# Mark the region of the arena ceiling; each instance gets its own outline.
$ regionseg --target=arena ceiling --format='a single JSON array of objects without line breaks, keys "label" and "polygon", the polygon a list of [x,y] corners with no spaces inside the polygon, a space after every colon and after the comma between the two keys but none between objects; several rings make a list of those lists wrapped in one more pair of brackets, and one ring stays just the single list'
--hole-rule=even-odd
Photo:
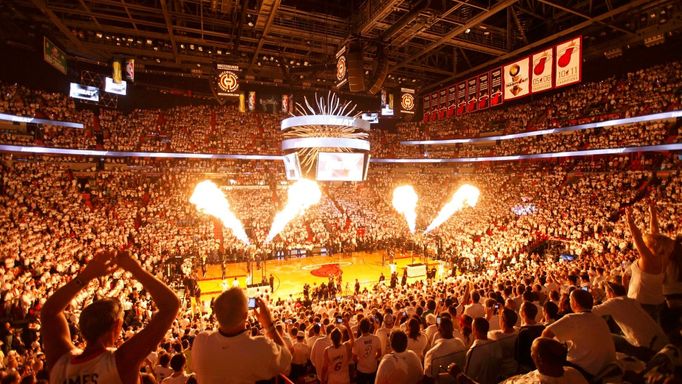
[{"label": "arena ceiling", "polygon": [[329,87],[335,80],[335,52],[350,40],[362,42],[366,82],[372,83],[379,75],[379,64],[384,59],[389,62],[385,86],[412,86],[422,90],[435,87],[496,63],[500,63],[561,38],[583,33],[586,57],[603,56],[607,51],[641,43],[647,38],[659,35],[672,36],[680,31],[682,3],[675,0],[501,0],[495,1],[473,0],[93,0],[2,0],[0,5],[0,37],[6,42],[17,46],[28,45],[43,34],[56,41],[76,60],[104,65],[116,56],[135,57],[138,72],[189,77],[209,77],[216,63],[236,64],[243,68],[246,82],[311,87]]}]

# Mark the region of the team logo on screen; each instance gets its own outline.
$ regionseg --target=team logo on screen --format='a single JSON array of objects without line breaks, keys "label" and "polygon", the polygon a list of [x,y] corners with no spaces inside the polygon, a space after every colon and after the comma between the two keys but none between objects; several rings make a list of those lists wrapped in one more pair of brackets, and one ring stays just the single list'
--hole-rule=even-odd
[{"label": "team logo on screen", "polygon": [[401,99],[401,105],[404,110],[411,111],[414,107],[414,97],[412,94],[408,93],[403,93]]},{"label": "team logo on screen", "polygon": [[224,71],[219,74],[218,80],[218,84],[221,90],[228,93],[235,92],[239,86],[238,79],[237,75],[233,72],[229,71]]},{"label": "team logo on screen", "polygon": [[337,61],[336,70],[336,76],[338,81],[342,81],[346,76],[347,67],[346,64],[346,60],[345,56],[340,56]]}]

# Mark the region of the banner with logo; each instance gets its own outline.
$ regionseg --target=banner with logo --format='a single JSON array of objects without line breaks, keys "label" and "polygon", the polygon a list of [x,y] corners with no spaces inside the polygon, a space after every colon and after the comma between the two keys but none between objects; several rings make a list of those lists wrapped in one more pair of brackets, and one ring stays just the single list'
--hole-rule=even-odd
[{"label": "banner with logo", "polygon": [[502,72],[502,68],[497,68],[490,71],[490,93],[489,104],[491,107],[503,104],[503,95]]},{"label": "banner with logo", "polygon": [[548,90],[552,88],[553,74],[553,48],[549,48],[532,55],[531,93],[533,93]]},{"label": "banner with logo", "polygon": [[448,88],[448,96],[447,113],[446,115],[448,118],[454,116],[454,115],[456,111],[456,86],[452,86]]},{"label": "banner with logo", "polygon": [[135,81],[135,59],[131,58],[125,60],[125,75],[126,81],[133,82]]},{"label": "banner with logo", "polygon": [[340,88],[347,83],[348,78],[347,77],[347,60],[346,53],[347,49],[345,45],[336,53],[336,87]]},{"label": "banner with logo", "polygon": [[467,80],[467,104],[466,111],[467,113],[475,111],[477,106],[477,100],[478,102],[477,95],[478,93],[477,78],[474,77]]},{"label": "banner with logo", "polygon": [[256,92],[254,91],[249,91],[248,93],[248,97],[247,102],[248,110],[251,112],[255,111],[256,107]]},{"label": "banner with logo", "polygon": [[467,82],[461,82],[456,85],[456,100],[457,104],[456,115],[459,116],[463,114],[466,110],[467,98],[466,99],[467,86]]},{"label": "banner with logo", "polygon": [[49,64],[59,71],[65,75],[67,74],[67,60],[65,52],[59,48],[53,43],[48,39],[44,37],[43,51],[44,53],[44,60]]},{"label": "banner with logo", "polygon": [[[401,113],[408,114],[415,114],[415,90],[407,88],[401,88]],[[426,99],[428,96],[424,98]]]},{"label": "banner with logo", "polygon": [[282,94],[281,97],[281,112],[284,113],[288,113],[289,111],[289,95],[287,94]]},{"label": "banner with logo", "polygon": [[489,73],[485,73],[478,76],[478,99],[477,110],[481,110],[489,108],[489,94],[490,90],[489,85],[490,85],[489,80]]},{"label": "banner with logo", "polygon": [[217,64],[217,95],[224,97],[239,97],[239,75],[240,69],[238,66],[225,64]]},{"label": "banner with logo", "polygon": [[509,100],[525,96],[530,93],[530,74],[529,70],[530,66],[530,57],[526,57],[517,61],[504,66],[503,68],[504,82],[504,99]]},{"label": "banner with logo", "polygon": [[556,62],[555,60],[555,86],[558,87],[564,86],[581,82],[582,78],[582,36],[577,37],[559,44],[555,47]]}]

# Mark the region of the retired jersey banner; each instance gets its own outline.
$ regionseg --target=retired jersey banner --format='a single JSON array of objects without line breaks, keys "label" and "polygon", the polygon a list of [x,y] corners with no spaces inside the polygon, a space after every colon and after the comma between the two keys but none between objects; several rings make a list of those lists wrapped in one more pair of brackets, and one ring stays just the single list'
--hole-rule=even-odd
[{"label": "retired jersey banner", "polygon": [[555,48],[556,59],[555,68],[555,86],[558,87],[564,86],[581,82],[582,78],[582,36],[578,36],[578,37],[557,45]]},{"label": "retired jersey banner", "polygon": [[553,86],[552,82],[553,80],[553,48],[549,48],[532,55],[532,65],[531,88],[531,93],[543,91],[551,89]]},{"label": "retired jersey banner", "polygon": [[466,89],[467,84],[466,82],[462,82],[457,84],[456,89],[456,98],[457,104],[456,115],[459,116],[463,114],[466,110],[466,93],[467,87]]},{"label": "retired jersey banner", "polygon": [[509,100],[525,96],[530,93],[530,75],[529,71],[530,63],[530,58],[526,57],[503,67],[504,83],[504,99]]},{"label": "retired jersey banner", "polygon": [[239,73],[240,69],[238,66],[225,64],[217,64],[217,95],[225,97],[239,97]]},{"label": "retired jersey banner", "polygon": [[489,106],[489,91],[490,93],[489,73],[485,73],[478,76],[478,100],[477,109],[480,110],[487,109]]},{"label": "retired jersey banner", "polygon": [[448,98],[447,113],[446,115],[448,118],[453,116],[455,114],[456,108],[456,88],[457,87],[453,86],[448,88]]},{"label": "retired jersey banner", "polygon": [[53,43],[48,39],[44,36],[43,52],[44,50],[44,60],[49,64],[59,71],[65,75],[67,74],[67,60],[65,52],[59,48]]},{"label": "retired jersey banner", "polygon": [[431,106],[430,105],[430,97],[431,96],[427,95],[423,97],[423,106],[422,108],[424,112],[430,111]]},{"label": "retired jersey banner", "polygon": [[489,104],[491,107],[503,104],[503,93],[502,72],[502,68],[498,68],[490,71],[490,95]]},{"label": "retired jersey banner", "polygon": [[444,89],[440,91],[440,107],[442,108],[446,107],[447,103],[447,89]]},{"label": "retired jersey banner", "polygon": [[477,78],[474,77],[467,80],[467,102],[466,111],[467,113],[475,111],[477,106],[477,100],[478,102],[477,95],[478,93]]},{"label": "retired jersey banner", "polygon": [[125,77],[126,81],[133,82],[135,81],[135,59],[131,58],[125,60],[126,67],[125,68]]}]

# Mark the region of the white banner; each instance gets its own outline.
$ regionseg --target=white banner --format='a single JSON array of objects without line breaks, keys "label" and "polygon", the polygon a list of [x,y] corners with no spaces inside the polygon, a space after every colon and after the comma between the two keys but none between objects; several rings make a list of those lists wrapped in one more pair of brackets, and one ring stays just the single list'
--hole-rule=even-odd
[{"label": "white banner", "polygon": [[553,68],[554,67],[553,60],[553,48],[549,48],[532,55],[532,70],[531,93],[547,90],[552,88]]},{"label": "white banner", "polygon": [[530,77],[529,68],[530,58],[526,57],[515,62],[504,66],[503,68],[504,80],[504,99],[509,100],[528,95],[530,92]]},{"label": "white banner", "polygon": [[582,36],[578,36],[578,37],[557,45],[556,48],[556,60],[555,69],[556,77],[555,86],[558,87],[578,83],[582,80]]}]

